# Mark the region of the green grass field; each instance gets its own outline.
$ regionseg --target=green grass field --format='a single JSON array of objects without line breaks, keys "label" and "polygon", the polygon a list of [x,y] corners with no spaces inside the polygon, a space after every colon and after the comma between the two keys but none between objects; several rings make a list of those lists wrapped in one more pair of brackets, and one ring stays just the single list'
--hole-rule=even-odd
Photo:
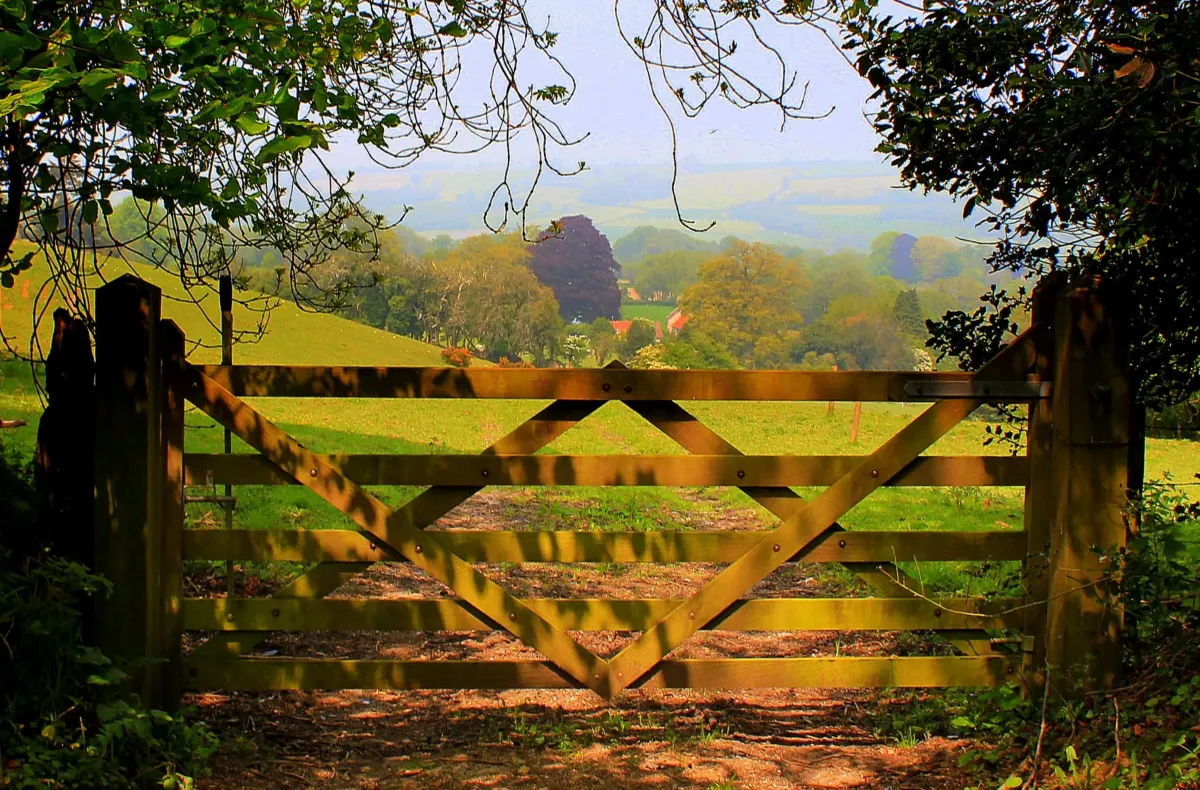
[{"label": "green grass field", "polygon": [[[478,453],[539,410],[545,404],[531,401],[271,399],[255,399],[254,406],[315,452]],[[852,406],[840,403],[831,417],[825,403],[763,403],[693,402],[687,409],[747,454],[864,454],[879,446],[921,411],[921,405],[865,404],[858,443],[849,444]],[[755,503],[735,489],[687,490],[648,487],[642,488],[558,488],[537,490],[534,529],[685,529],[726,509],[759,512]],[[303,313],[290,304],[273,311],[263,340],[236,349],[235,360],[268,364],[437,365],[441,361],[434,347],[329,316]],[[1023,495],[1020,489],[895,488],[878,491],[841,520],[848,528],[912,530],[1021,529]],[[682,454],[681,449],[621,404],[612,402],[543,450],[546,454]],[[294,487],[238,487],[235,525],[246,528],[349,528],[349,520],[303,488]],[[28,420],[28,427],[4,431],[2,438],[9,451],[28,458],[32,453],[41,406],[28,364],[0,361],[0,418]],[[1147,448],[1147,478],[1190,481],[1200,467],[1196,441],[1150,439]],[[140,272],[165,288],[164,314],[181,324],[189,338],[210,341],[217,335],[208,322],[216,301],[211,297],[200,306],[179,301],[184,291],[159,272]],[[1012,576],[994,571],[984,577],[963,565],[935,563],[917,570],[929,588],[941,592],[980,592],[1003,584]],[[929,454],[1006,454],[1005,447],[984,445],[986,422],[965,421],[930,449]],[[206,415],[191,409],[187,416],[187,449],[194,452],[220,452],[223,432]],[[28,338],[30,297],[17,289],[4,291],[4,333]],[[221,514],[210,505],[192,504],[188,516],[194,523],[217,524]],[[413,495],[416,489],[374,488],[388,504],[398,505]],[[213,348],[200,347],[191,352],[194,359],[208,361],[217,357]],[[533,490],[519,490],[511,501],[529,503]],[[251,450],[235,440],[235,453]]]},{"label": "green grass field", "polygon": [[674,309],[674,305],[642,304],[643,305],[623,304],[621,308],[621,319],[628,320],[639,318],[659,322],[663,325],[664,331],[667,318]]}]

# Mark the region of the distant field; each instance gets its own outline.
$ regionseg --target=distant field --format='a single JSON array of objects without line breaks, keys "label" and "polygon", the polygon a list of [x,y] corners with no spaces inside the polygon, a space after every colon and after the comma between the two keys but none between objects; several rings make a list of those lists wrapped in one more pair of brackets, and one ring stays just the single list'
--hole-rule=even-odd
[{"label": "distant field", "polygon": [[[235,346],[235,361],[259,364],[404,365],[438,366],[443,364],[438,347],[333,316],[306,312],[291,303],[281,303],[268,314],[235,304],[234,329],[251,330],[266,320],[266,333],[260,340]],[[163,289],[163,315],[179,324],[189,342],[189,359],[202,362],[219,362],[219,309],[216,294],[209,291],[195,292],[200,304],[189,295],[180,282],[166,271],[115,261],[104,267],[103,274],[109,280],[129,271]],[[0,290],[0,331],[12,346],[22,353],[28,353],[34,300],[48,273],[42,264],[20,275],[15,288]],[[47,350],[52,326],[48,316],[41,323],[39,333],[43,348]]]},{"label": "distant field", "polygon": [[667,318],[674,309],[674,305],[627,305],[621,305],[621,317],[625,320],[640,318],[660,322],[665,330],[665,325]]}]

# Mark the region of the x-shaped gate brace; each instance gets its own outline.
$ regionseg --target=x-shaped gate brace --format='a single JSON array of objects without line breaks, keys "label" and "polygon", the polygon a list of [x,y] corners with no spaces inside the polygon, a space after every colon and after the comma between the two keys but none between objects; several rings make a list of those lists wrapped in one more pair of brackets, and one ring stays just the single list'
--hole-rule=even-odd
[{"label": "x-shaped gate brace", "polygon": [[[430,488],[396,511],[343,475],[340,469],[309,450],[196,367],[184,362],[174,377],[184,396],[279,468],[355,521],[372,544],[389,558],[407,560],[450,588],[467,604],[546,657],[561,672],[609,699],[645,677],[673,650],[720,615],[749,590],[831,528],[838,529],[837,520],[916,459],[924,451],[987,400],[979,397],[937,401],[808,504],[788,489],[746,487],[741,489],[783,520],[776,528],[763,531],[759,542],[609,660],[596,655],[454,553],[437,534],[424,529],[482,488]],[[558,400],[484,451],[492,454],[534,452],[598,409],[604,401]],[[625,403],[690,452],[741,454],[673,401],[630,401]],[[1017,338],[971,378],[978,382],[1000,381],[1029,372],[1034,362],[1032,335],[1036,328]],[[366,564],[356,564],[351,573],[362,571]],[[853,569],[869,576],[873,569]],[[334,578],[345,578],[338,568]]]}]

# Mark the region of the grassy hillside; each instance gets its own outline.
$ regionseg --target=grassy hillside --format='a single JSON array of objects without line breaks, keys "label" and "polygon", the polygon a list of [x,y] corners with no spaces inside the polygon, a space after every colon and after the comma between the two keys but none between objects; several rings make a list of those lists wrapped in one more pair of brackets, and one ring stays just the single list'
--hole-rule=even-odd
[{"label": "grassy hillside", "polygon": [[666,319],[674,309],[674,305],[631,305],[627,304],[621,306],[621,318],[625,320],[640,318],[652,321],[657,321],[663,324],[664,332]]},{"label": "grassy hillside", "polygon": [[[241,343],[235,347],[234,357],[237,362],[266,364],[411,365],[443,365],[438,347],[329,315],[305,312],[292,303],[282,303],[268,313],[235,304],[234,329],[252,330],[265,320],[266,332],[260,340]],[[201,362],[219,362],[219,308],[215,292],[197,290],[190,297],[183,285],[166,271],[114,261],[103,268],[103,276],[109,280],[129,271],[163,289],[163,315],[177,322],[189,340],[189,358]],[[35,296],[47,277],[45,264],[38,264],[19,277],[15,288],[0,291],[0,332],[13,348],[28,354]],[[39,334],[43,348],[47,349],[52,328],[50,309],[40,323]]]}]

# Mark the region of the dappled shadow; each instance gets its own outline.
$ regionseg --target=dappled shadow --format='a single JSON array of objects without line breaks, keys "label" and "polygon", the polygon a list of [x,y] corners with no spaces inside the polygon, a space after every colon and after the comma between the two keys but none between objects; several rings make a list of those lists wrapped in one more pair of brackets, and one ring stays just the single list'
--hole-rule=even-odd
[{"label": "dappled shadow", "polygon": [[[286,693],[266,698],[234,694],[192,696],[201,717],[232,745],[214,759],[214,777],[199,787],[303,787],[335,779],[342,788],[435,787],[507,786],[527,783],[546,788],[703,787],[731,780],[738,788],[861,787],[959,788],[966,783],[954,763],[967,744],[934,738],[907,748],[873,734],[878,702],[865,693],[750,692],[738,694],[630,691],[619,703],[602,703],[582,692],[524,692]],[[272,771],[255,772],[266,760],[272,761]],[[894,715],[904,716],[904,707],[893,703]]]}]

